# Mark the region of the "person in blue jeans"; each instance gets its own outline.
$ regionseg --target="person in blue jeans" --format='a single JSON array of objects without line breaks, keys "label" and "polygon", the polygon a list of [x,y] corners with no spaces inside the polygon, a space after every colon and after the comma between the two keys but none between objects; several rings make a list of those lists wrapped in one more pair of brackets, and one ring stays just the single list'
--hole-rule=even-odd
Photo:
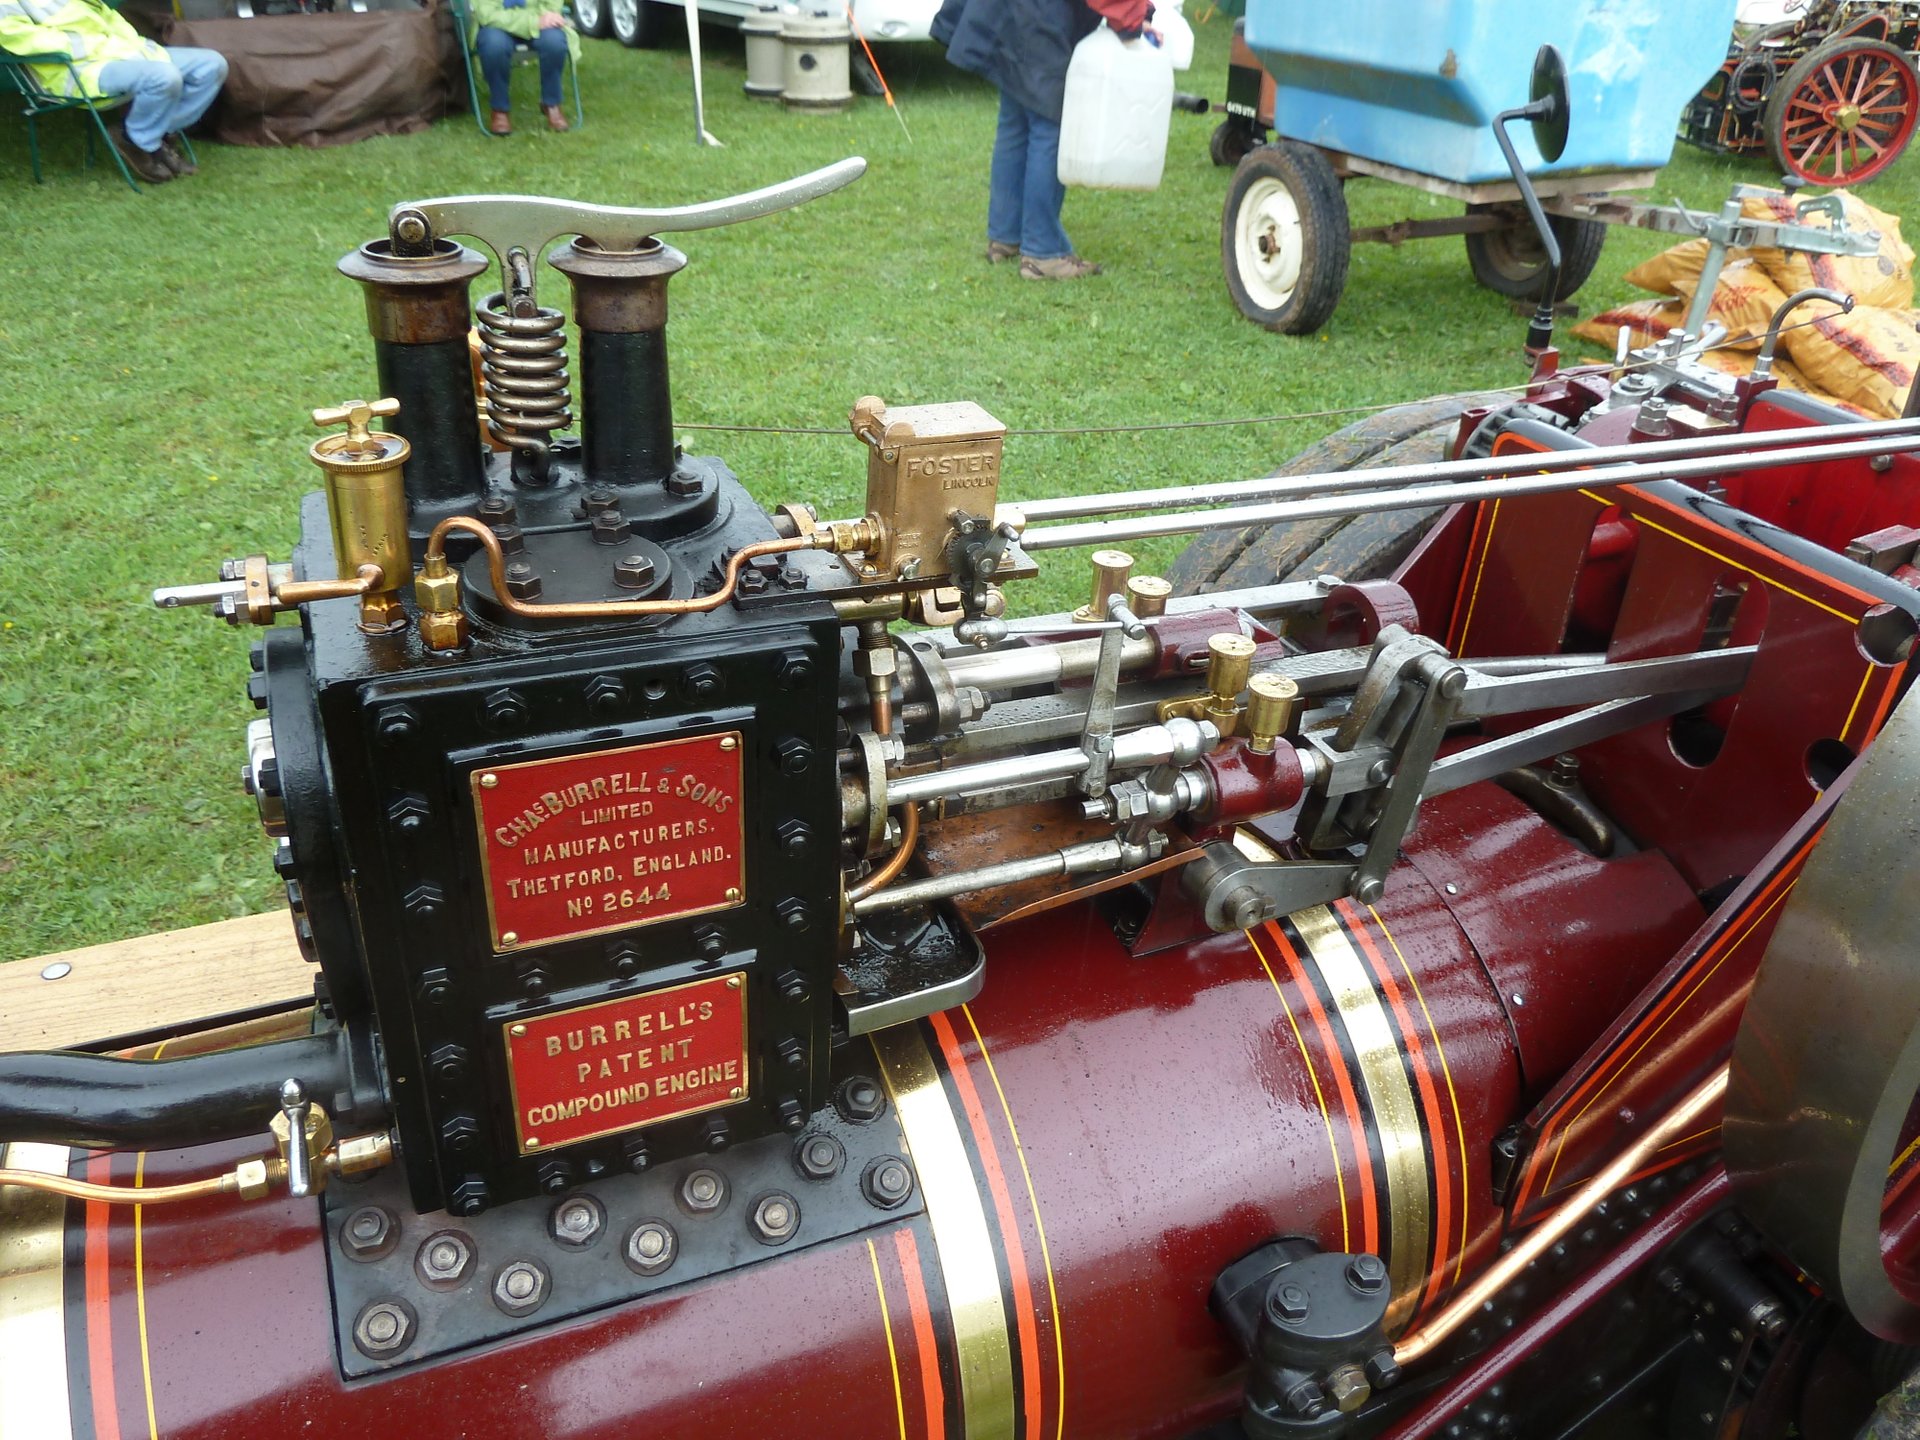
[{"label": "person in blue jeans", "polygon": [[1100,273],[1100,266],[1077,255],[1060,219],[1065,193],[1056,173],[1067,68],[1075,46],[1104,19],[1125,40],[1139,35],[1151,14],[1150,0],[945,0],[931,27],[952,63],[987,78],[1000,92],[999,116],[990,170],[986,257],[990,263],[1019,258],[1020,275],[1029,279],[1076,279]]},{"label": "person in blue jeans", "polygon": [[493,134],[511,134],[510,81],[514,50],[518,44],[529,44],[538,57],[541,107],[550,130],[565,131],[570,127],[561,104],[563,66],[570,53],[578,61],[578,41],[562,14],[556,9],[538,8],[527,0],[474,0],[471,10],[474,31],[472,39],[488,88],[491,113],[489,127]]}]

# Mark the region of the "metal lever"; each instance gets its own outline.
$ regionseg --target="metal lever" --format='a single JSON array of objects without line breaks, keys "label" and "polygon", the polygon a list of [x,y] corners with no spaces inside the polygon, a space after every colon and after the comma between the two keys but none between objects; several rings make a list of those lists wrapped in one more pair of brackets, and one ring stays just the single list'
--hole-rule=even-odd
[{"label": "metal lever", "polygon": [[843,188],[866,172],[866,160],[851,157],[792,179],[724,199],[661,209],[596,205],[547,197],[502,195],[470,195],[433,198],[399,203],[389,213],[390,240],[398,254],[426,254],[436,237],[458,235],[480,240],[501,260],[516,247],[536,258],[552,240],[577,235],[608,251],[632,252],[658,234],[717,228],[789,209]]},{"label": "metal lever", "polygon": [[281,1109],[288,1126],[288,1142],[286,1147],[288,1193],[295,1198],[305,1198],[313,1193],[311,1161],[307,1146],[306,1131],[311,1106],[299,1081],[289,1077],[280,1088]]}]

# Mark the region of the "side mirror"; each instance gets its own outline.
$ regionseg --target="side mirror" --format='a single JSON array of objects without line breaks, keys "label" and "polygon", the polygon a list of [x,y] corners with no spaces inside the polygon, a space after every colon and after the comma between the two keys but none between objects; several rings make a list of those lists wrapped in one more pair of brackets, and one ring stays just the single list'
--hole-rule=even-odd
[{"label": "side mirror", "polygon": [[1556,48],[1544,44],[1537,52],[1532,69],[1529,104],[1497,114],[1492,122],[1496,139],[1538,235],[1547,261],[1544,290],[1527,332],[1527,353],[1537,355],[1551,346],[1554,307],[1562,257],[1559,244],[1506,131],[1509,121],[1529,120],[1537,147],[1547,164],[1556,161],[1564,153],[1570,121],[1565,62]]}]

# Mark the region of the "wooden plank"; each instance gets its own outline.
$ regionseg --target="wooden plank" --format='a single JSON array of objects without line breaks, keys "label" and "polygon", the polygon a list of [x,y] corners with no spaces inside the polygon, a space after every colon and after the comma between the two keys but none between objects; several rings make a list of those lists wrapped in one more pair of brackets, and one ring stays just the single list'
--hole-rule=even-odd
[{"label": "wooden plank", "polygon": [[[311,995],[314,969],[300,956],[286,910],[153,934],[0,965],[0,1052],[68,1047],[103,1038],[140,1033]],[[69,966],[57,980],[41,978],[49,967]]]}]

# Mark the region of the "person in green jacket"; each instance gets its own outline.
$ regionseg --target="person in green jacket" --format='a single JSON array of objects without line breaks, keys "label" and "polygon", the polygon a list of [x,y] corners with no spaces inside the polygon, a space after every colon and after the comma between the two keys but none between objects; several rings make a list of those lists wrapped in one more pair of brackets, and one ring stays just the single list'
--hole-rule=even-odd
[{"label": "person in green jacket", "polygon": [[491,111],[490,128],[494,134],[511,134],[509,83],[513,53],[517,44],[529,44],[539,59],[540,105],[551,130],[564,131],[570,128],[561,104],[561,81],[565,59],[571,54],[578,61],[578,39],[558,9],[537,8],[528,0],[473,0],[471,10],[473,25],[472,41],[488,86]]},{"label": "person in green jacket", "polygon": [[164,47],[141,37],[121,15],[99,0],[0,0],[0,48],[18,55],[49,55],[62,59],[32,67],[40,83],[53,94],[93,98],[132,97],[125,119],[108,127],[111,139],[134,173],[154,184],[196,171],[173,137],[199,119],[214,101],[227,75],[227,61],[215,51],[186,47]]}]

